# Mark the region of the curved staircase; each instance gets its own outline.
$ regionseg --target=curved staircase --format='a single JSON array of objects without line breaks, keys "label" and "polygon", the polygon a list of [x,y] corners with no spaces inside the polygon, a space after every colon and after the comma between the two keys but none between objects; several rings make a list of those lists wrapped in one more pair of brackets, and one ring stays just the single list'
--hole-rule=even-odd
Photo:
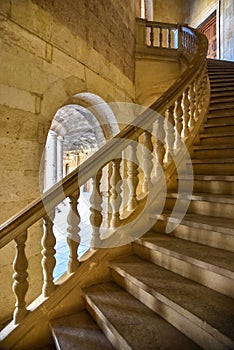
[{"label": "curved staircase", "polygon": [[[210,107],[199,142],[193,147],[194,193],[188,197],[185,192],[179,200],[191,200],[187,214],[177,228],[169,235],[164,233],[167,220],[177,220],[169,215],[178,197],[175,187],[168,193],[164,211],[151,231],[133,243],[133,255],[108,262],[112,275],[111,281],[91,286],[82,290],[86,305],[86,311],[51,321],[51,328],[57,349],[148,349],[234,349],[234,178],[234,63],[208,60],[208,69],[211,86],[211,98]],[[183,182],[191,181],[191,177],[184,175]]]}]

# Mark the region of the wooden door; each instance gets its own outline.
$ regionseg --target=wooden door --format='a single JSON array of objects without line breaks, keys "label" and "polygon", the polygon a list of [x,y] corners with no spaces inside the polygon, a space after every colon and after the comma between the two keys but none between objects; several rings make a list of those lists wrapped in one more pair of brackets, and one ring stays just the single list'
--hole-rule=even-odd
[{"label": "wooden door", "polygon": [[217,57],[216,52],[216,46],[217,48],[216,39],[216,16],[213,16],[211,19],[200,28],[200,31],[204,33],[208,39],[209,43],[207,57],[210,58],[215,58]]}]

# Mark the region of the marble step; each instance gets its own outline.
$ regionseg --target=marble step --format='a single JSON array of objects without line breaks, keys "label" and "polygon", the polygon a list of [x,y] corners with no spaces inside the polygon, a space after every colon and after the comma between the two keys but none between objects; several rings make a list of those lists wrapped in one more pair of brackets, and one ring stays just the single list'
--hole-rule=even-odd
[{"label": "marble step", "polygon": [[150,219],[154,219],[154,229],[158,232],[164,233],[168,227],[168,223],[172,223],[176,225],[170,233],[173,236],[183,239],[202,244],[206,245],[211,247],[218,248],[234,252],[234,220],[231,218],[221,219],[220,217],[208,216],[204,214],[200,214],[188,213],[180,219],[175,217],[169,210],[165,211],[155,219],[152,215]]},{"label": "marble step", "polygon": [[195,174],[206,174],[211,175],[209,174],[218,175],[234,175],[234,158],[211,158],[207,159],[203,158],[205,159],[194,159],[192,160],[193,170]]},{"label": "marble step", "polygon": [[[211,217],[215,217],[220,218],[220,223],[225,219],[229,219],[234,218],[234,196],[230,195],[210,194],[194,193],[190,195],[185,193],[177,194],[179,193],[169,193],[166,198],[165,209],[168,210],[172,210],[176,202],[181,203],[181,208],[185,203],[191,202],[188,209],[188,213],[196,214],[200,214]],[[234,219],[233,221],[233,239],[234,237]]]},{"label": "marble step", "polygon": [[204,349],[229,349],[234,347],[234,335],[233,331],[234,315],[232,311],[233,303],[233,299],[223,295],[170,271],[146,261],[136,256],[129,256],[111,262],[110,266],[113,278],[120,286],[124,288],[135,297],[177,328]]},{"label": "marble step", "polygon": [[230,131],[232,132],[214,133],[202,133],[199,135],[200,139],[200,144],[203,145],[214,144],[212,145],[221,144],[225,144],[234,143],[234,132]]},{"label": "marble step", "polygon": [[231,84],[231,86],[226,86],[225,88],[225,84],[224,86],[211,86],[211,96],[214,93],[220,92],[218,93],[232,91],[234,90],[234,88]]},{"label": "marble step", "polygon": [[201,348],[183,334],[164,319],[138,300],[125,290],[113,282],[109,282],[92,286],[84,289],[84,296],[89,310],[95,318],[100,327],[112,343],[115,349],[122,350],[136,350],[179,349],[196,349]]},{"label": "marble step", "polygon": [[109,350],[114,350],[114,348],[108,340],[104,334],[88,313],[87,311],[83,311],[75,314],[63,317],[50,321],[50,325],[52,332],[52,334],[57,350],[92,350],[96,349]]},{"label": "marble step", "polygon": [[194,153],[193,153],[195,158],[205,159],[216,158],[220,158],[218,157],[225,158],[234,158],[234,143],[230,144],[226,144],[212,145],[198,146],[194,146],[193,149]]},{"label": "marble step", "polygon": [[[188,191],[187,190],[190,186],[191,180],[193,183],[193,188],[194,192],[202,193],[215,194],[215,193],[225,195],[234,195],[234,176],[212,175],[208,175],[196,174],[192,176],[188,175],[181,175],[180,178],[180,182],[184,192]],[[172,191],[177,191],[177,184],[172,187]]]},{"label": "marble step", "polygon": [[135,254],[160,266],[177,273],[225,295],[230,297],[234,297],[234,253],[224,250],[185,240],[166,234],[157,233],[153,231],[136,240],[133,244],[133,250]]},{"label": "marble step", "polygon": [[229,87],[229,88],[232,87],[233,89],[234,85],[234,80],[232,81],[225,81],[221,80],[219,81],[211,82],[211,90],[218,88]]}]

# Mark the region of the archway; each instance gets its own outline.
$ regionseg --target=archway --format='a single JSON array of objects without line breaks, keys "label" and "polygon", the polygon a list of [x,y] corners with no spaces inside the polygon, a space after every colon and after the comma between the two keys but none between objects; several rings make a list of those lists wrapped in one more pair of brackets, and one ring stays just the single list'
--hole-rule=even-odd
[{"label": "archway", "polygon": [[[100,97],[91,93],[86,92],[72,96],[56,113],[52,121],[46,142],[44,162],[43,191],[46,191],[77,167],[86,159],[105,144],[107,140],[113,138],[119,131],[118,124],[114,114],[108,104]],[[64,201],[57,206],[54,221],[54,231],[56,238],[56,267],[54,273],[55,278],[59,277],[62,273],[66,271],[68,256],[68,247],[66,243],[67,219],[69,208],[68,200],[64,198]],[[89,200],[92,190],[91,183],[86,183],[81,187],[78,209],[82,219],[80,223],[81,233],[80,231],[81,240],[78,253],[80,257],[89,247],[89,243],[91,239],[91,227],[89,223],[90,212],[89,211]],[[102,188],[103,193],[108,190],[108,184],[103,181]]]}]

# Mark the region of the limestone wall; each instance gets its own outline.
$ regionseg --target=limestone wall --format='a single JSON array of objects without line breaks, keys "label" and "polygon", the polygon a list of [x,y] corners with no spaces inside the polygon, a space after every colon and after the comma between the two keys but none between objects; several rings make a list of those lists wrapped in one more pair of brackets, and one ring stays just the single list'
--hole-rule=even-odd
[{"label": "limestone wall", "polygon": [[171,23],[183,23],[187,13],[187,8],[184,3],[184,0],[155,0],[153,1],[154,13],[154,21],[164,22]]},{"label": "limestone wall", "polygon": [[[0,190],[0,221],[1,223],[39,195],[38,169],[51,121],[57,109],[68,101],[71,96],[80,92],[87,91],[99,95],[106,101],[131,101],[135,97],[134,78],[134,41],[136,1],[114,0],[66,0],[1,0],[0,5],[0,148],[1,183]],[[14,304],[11,288],[12,262],[15,250],[12,243],[0,251],[1,276],[0,281],[1,286],[0,303],[4,305],[1,309],[0,322],[9,316]],[[42,277],[40,264],[41,256],[40,250],[41,226],[30,229],[27,251],[29,262],[30,285],[34,287],[28,294],[27,301],[32,300],[40,291]]]}]

